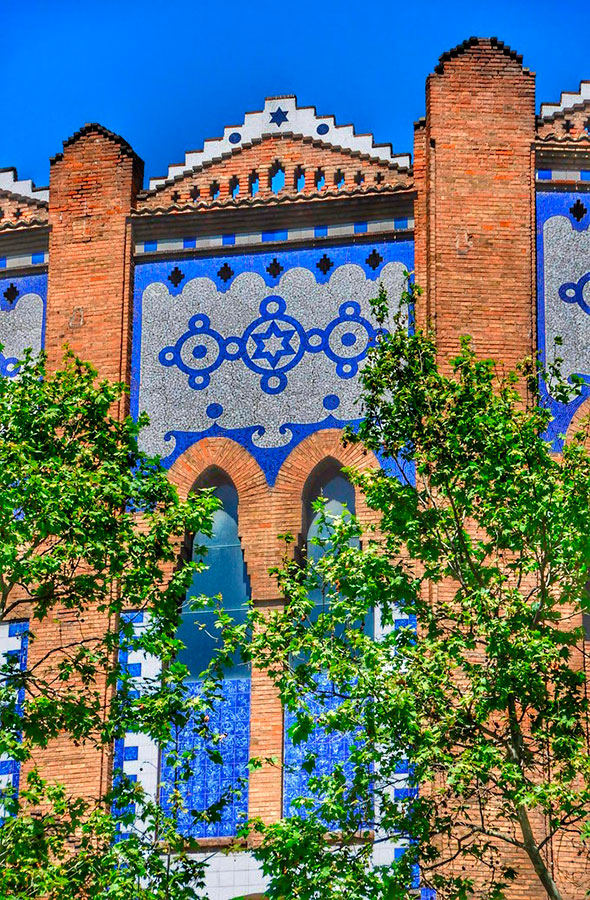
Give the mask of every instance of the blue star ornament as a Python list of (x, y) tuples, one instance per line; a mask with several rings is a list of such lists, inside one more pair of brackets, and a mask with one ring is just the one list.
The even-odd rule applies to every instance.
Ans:
[(275, 124), (279, 127), (288, 120), (288, 113), (279, 106), (275, 111), (270, 114), (270, 122)]
[(295, 333), (295, 329), (280, 329), (274, 320), (269, 326), (266, 332), (252, 333), (252, 337), (256, 344), (256, 350), (252, 355), (252, 359), (265, 359), (274, 369), (284, 356), (292, 356), (296, 353), (290, 343)]

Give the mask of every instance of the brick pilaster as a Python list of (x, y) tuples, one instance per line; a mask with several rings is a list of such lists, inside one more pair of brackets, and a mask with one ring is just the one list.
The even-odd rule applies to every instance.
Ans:
[(98, 125), (87, 125), (64, 143), (64, 150), (51, 160), (49, 215), (50, 229), (49, 249), (50, 263), (48, 287), (46, 343), (50, 365), (59, 366), (66, 341), (82, 358), (96, 365), (100, 375), (115, 380), (129, 381), (130, 342), (131, 338), (132, 248), (130, 229), (127, 219), (142, 186), (143, 163), (124, 140)]
[(416, 277), (427, 293), (423, 306), (435, 324), (440, 353), (445, 361), (456, 352), (460, 335), (471, 334), (476, 351), (512, 366), (534, 350), (534, 184), (535, 90), (534, 75), (523, 67), (521, 58), (495, 39), (471, 39), (443, 56), (434, 73), (428, 77), (426, 91), (426, 119), (416, 130), (416, 185), (418, 194), (416, 214)]

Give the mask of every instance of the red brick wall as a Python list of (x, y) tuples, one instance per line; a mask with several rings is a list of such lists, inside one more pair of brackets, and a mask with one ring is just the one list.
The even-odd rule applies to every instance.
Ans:
[(511, 366), (534, 349), (534, 183), (535, 93), (534, 76), (525, 69), (514, 53), (483, 38), (443, 61), (426, 82), (426, 122), (416, 130), (415, 177), (418, 196), (416, 212), (416, 278), (426, 291), (425, 307), (434, 321), (441, 354), (446, 360), (457, 350), (459, 335), (471, 334), (478, 353), (489, 355)]
[[(51, 264), (49, 269), (46, 330), (46, 347), (50, 367), (60, 366), (65, 342), (83, 359), (91, 361), (98, 369), (100, 376), (129, 382), (129, 352), (131, 332), (131, 269), (132, 251), (127, 218), (141, 184), (143, 165), (124, 141), (99, 126), (88, 126), (64, 144), (64, 151), (51, 162), (49, 217), (50, 230), (49, 249)], [(38, 758), (46, 777), (66, 780), (72, 791), (82, 795), (97, 796), (109, 785), (112, 765), (110, 753), (98, 752), (90, 746), (75, 747), (65, 737), (53, 743)], [(35, 631), (35, 640), (30, 644), (29, 663), (32, 667), (51, 649), (59, 648), (78, 638), (89, 640), (104, 633), (106, 623), (103, 615), (89, 611), (82, 620), (66, 611), (55, 610), (55, 615)], [(120, 415), (127, 413), (127, 400), (121, 403)], [(55, 665), (60, 657), (53, 655), (50, 665)], [(106, 688), (99, 687), (106, 701)]]
[[(178, 212), (185, 212), (187, 207), (206, 211), (208, 207), (226, 204), (232, 200), (230, 184), (233, 177), (239, 178), (238, 203), (249, 202), (249, 176), (255, 171), (259, 179), (256, 201), (275, 199), (269, 180), (269, 172), (277, 159), (285, 170), (285, 185), (279, 196), (283, 202), (289, 194), (294, 199), (309, 199), (309, 195), (320, 196), (339, 195), (346, 192), (403, 189), (412, 188), (411, 174), (396, 164), (363, 157), (359, 153), (322, 146), (321, 142), (315, 142), (290, 135), (278, 135), (266, 138), (252, 146), (238, 149), (231, 156), (207, 165), (176, 180), (173, 184), (157, 188), (139, 198), (138, 207), (140, 211), (168, 208), (174, 204)], [(295, 174), (301, 165), (305, 172), (305, 186), (300, 192), (295, 189)], [(315, 174), (320, 168), (326, 181), (320, 191), (315, 184)], [(219, 185), (219, 195), (216, 201), (211, 200), (211, 186), (214, 182)], [(338, 171), (344, 175), (344, 183), (339, 190), (335, 184), (335, 176)]]
[(90, 360), (98, 369), (100, 375), (115, 380), (129, 380), (130, 339), (131, 335), (132, 249), (130, 230), (127, 220), (143, 178), (143, 164), (123, 140), (96, 126), (88, 126), (64, 145), (64, 152), (55, 157), (51, 166), (49, 214), (50, 232), (49, 246), (50, 264), (48, 284), (46, 347), (51, 365), (59, 365), (65, 342), (84, 359)]
[[(442, 360), (446, 363), (458, 348), (460, 335), (471, 334), (476, 351), (511, 366), (535, 351), (535, 206), (534, 183), (535, 99), (534, 76), (522, 67), (520, 58), (499, 43), (486, 39), (472, 39), (444, 56), (435, 72), (427, 78), (425, 119), (416, 125), (414, 154), (416, 279), (425, 292), (417, 313), (422, 325), (429, 319), (434, 326)], [(556, 879), (567, 900), (582, 900), (589, 883), (585, 860), (570, 839), (548, 845), (544, 852)], [(546, 896), (525, 855), (502, 847), (503, 861), (516, 867), (520, 876), (508, 895), (513, 900), (541, 900)], [(453, 585), (434, 586), (435, 596), (454, 593)], [(545, 823), (538, 818), (533, 826), (543, 836)]]

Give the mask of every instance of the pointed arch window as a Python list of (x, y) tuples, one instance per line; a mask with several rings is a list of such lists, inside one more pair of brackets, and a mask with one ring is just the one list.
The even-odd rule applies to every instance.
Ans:
[[(328, 540), (330, 527), (324, 523), (324, 518), (335, 518), (347, 515), (355, 515), (355, 490), (352, 484), (341, 471), (341, 467), (335, 460), (329, 459), (322, 463), (310, 477), (303, 494), (303, 517), (304, 555), (315, 565), (326, 552), (327, 547), (316, 543), (314, 539)], [(310, 592), (310, 598), (314, 600), (314, 615), (327, 610), (325, 592), (319, 586)], [(362, 626), (366, 633), (374, 636), (373, 614), (368, 614)], [(314, 504), (320, 498), (324, 499), (323, 513), (314, 509)], [(355, 539), (351, 546), (358, 546), (359, 542)]]
[[(250, 669), (237, 658), (225, 669), (221, 694), (210, 711), (209, 728), (220, 740), (213, 745), (203, 739), (191, 718), (185, 725), (173, 725), (171, 749), (194, 754), (194, 768), (189, 779), (180, 785), (186, 808), (179, 812), (175, 809), (174, 792), (177, 782), (177, 770), (169, 764), (166, 752), (161, 755), (160, 778), (160, 802), (168, 813), (175, 812), (179, 833), (192, 838), (216, 838), (234, 836), (248, 811), (248, 777), (250, 710)], [(195, 574), (184, 603), (177, 636), (186, 647), (179, 653), (179, 660), (187, 666), (186, 689), (191, 696), (198, 696), (202, 688), (200, 677), (211, 661), (221, 642), (215, 609), (191, 609), (191, 599), (202, 595), (210, 597), (221, 595), (224, 610), (237, 624), (245, 621), (250, 591), (238, 529), (238, 496), (235, 486), (223, 472), (214, 470), (204, 485), (212, 487), (222, 506), (214, 513), (211, 537), (198, 534), (189, 542), (193, 557), (201, 558), (201, 547), (206, 549), (205, 561), (207, 568)], [(226, 798), (231, 794), (218, 819), (200, 818), (192, 815), (208, 809), (222, 798)], [(214, 746), (222, 759), (216, 762), (209, 755)]]
[[(195, 610), (190, 608), (192, 599), (201, 595), (212, 597), (221, 595), (223, 608), (237, 624), (245, 623), (250, 595), (250, 589), (238, 529), (238, 494), (232, 482), (221, 474), (217, 474), (209, 483), (222, 506), (214, 512), (211, 537), (199, 534), (194, 537), (191, 543), (192, 559), (201, 558), (200, 548), (205, 548), (205, 570), (195, 573), (184, 604), (178, 636), (186, 647), (179, 654), (179, 660), (186, 665), (189, 671), (188, 681), (196, 681), (211, 661), (221, 643), (219, 631), (215, 626), (217, 617), (214, 609), (208, 608)], [(237, 678), (248, 675), (246, 667), (236, 659), (233, 666), (225, 671), (225, 678)]]
[[(353, 733), (325, 731), (322, 727), (315, 729), (306, 741), (295, 744), (290, 737), (290, 730), (296, 720), (295, 714), (288, 709), (285, 714), (284, 735), (284, 755), (283, 812), (285, 816), (302, 815), (298, 799), (315, 794), (309, 785), (309, 775), (304, 763), (309, 752), (321, 761), (321, 773), (326, 774), (334, 771), (335, 766), (340, 765), (346, 780), (352, 779), (351, 749), (356, 741)], [(301, 553), (313, 564), (317, 564), (327, 551), (327, 547), (315, 542), (316, 537), (327, 542), (330, 538), (330, 526), (324, 519), (355, 514), (355, 488), (342, 472), (341, 467), (335, 459), (325, 459), (312, 473), (303, 491), (303, 512)], [(310, 704), (316, 715), (337, 709), (341, 702), (340, 692), (335, 693), (327, 674), (318, 673), (315, 677), (318, 689), (317, 695), (310, 698)], [(309, 594), (315, 605), (309, 615), (313, 622), (321, 613), (329, 613), (329, 597), (319, 584)], [(373, 615), (370, 611), (358, 625), (370, 638), (374, 636)], [(314, 504), (321, 497), (324, 501), (323, 511), (314, 509)], [(336, 628), (334, 633), (342, 633), (343, 625)], [(350, 623), (348, 627), (357, 627), (357, 623)], [(299, 660), (295, 656), (292, 660), (296, 665)], [(300, 656), (301, 662), (307, 657)]]

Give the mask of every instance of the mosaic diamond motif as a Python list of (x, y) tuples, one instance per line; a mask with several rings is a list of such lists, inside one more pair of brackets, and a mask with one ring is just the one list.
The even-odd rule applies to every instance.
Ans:
[(173, 270), (169, 273), (168, 279), (176, 289), (185, 277), (182, 271), (176, 265)]
[(218, 271), (217, 274), (220, 279), (226, 284), (233, 276), (234, 272), (228, 264), (226, 261)]
[(577, 198), (574, 204), (570, 207), (570, 211), (571, 215), (575, 218), (577, 222), (581, 222), (587, 212), (586, 208), (579, 198)]
[(17, 298), (19, 296), (19, 292), (15, 285), (11, 283), (4, 293), (4, 297), (9, 303), (13, 303)]
[(378, 253), (376, 249), (373, 249), (369, 255), (366, 260), (366, 264), (375, 271), (381, 264), (383, 261), (383, 257)]
[(325, 253), (317, 264), (317, 268), (321, 271), (323, 275), (327, 275), (330, 270), (334, 264), (330, 258)]
[(271, 277), (276, 278), (283, 272), (283, 266), (277, 261), (276, 256), (268, 266), (266, 270)]

